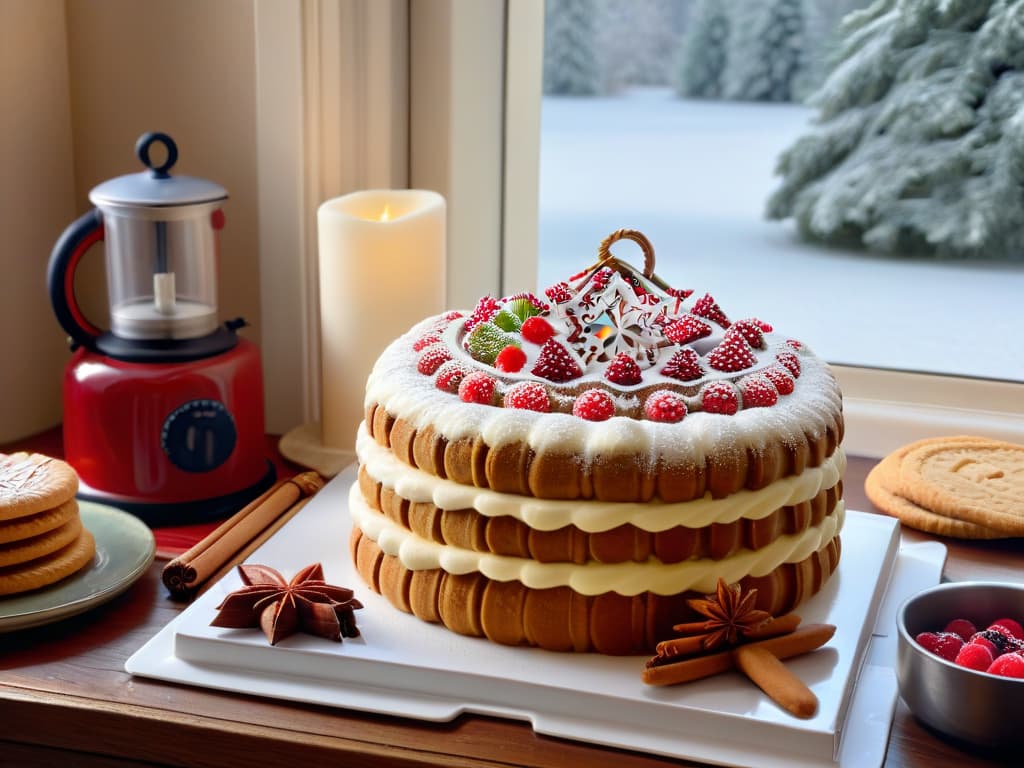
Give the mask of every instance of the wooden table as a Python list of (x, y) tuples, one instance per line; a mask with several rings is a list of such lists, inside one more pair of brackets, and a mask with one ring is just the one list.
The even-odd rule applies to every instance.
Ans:
[[(225, 693), (131, 677), (123, 669), (124, 661), (184, 608), (169, 599), (160, 579), (162, 563), (158, 561), (128, 592), (94, 611), (47, 626), (0, 635), (0, 766), (172, 765), (177, 766), (281, 766), (355, 765), (360, 766), (567, 766), (638, 768), (689, 763), (535, 735), (528, 724), (480, 716), (464, 715), (450, 723), (435, 724)], [(946, 742), (922, 727), (900, 701), (895, 714), (885, 765), (934, 768), (1005, 764), (996, 756), (984, 756)], [(946, 576), (951, 579), (1021, 580), (1021, 541), (971, 543), (950, 540)], [(873, 510), (863, 493), (863, 480), (873, 461), (851, 458), (845, 481), (845, 495), (850, 509)], [(905, 529), (905, 539), (916, 541), (926, 537)]]

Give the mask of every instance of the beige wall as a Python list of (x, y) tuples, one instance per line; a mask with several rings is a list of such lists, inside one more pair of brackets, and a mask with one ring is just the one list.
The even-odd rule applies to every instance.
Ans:
[[(243, 333), (259, 343), (259, 296), (255, 100), (254, 16), (250, 0), (0, 0), (0, 85), (4, 106), (0, 148), (4, 171), (1, 177), (3, 230), (15, 229), (0, 254), (0, 290), (8, 361), (18, 359), (18, 368), (4, 364), (0, 372), (0, 443), (46, 428), (60, 421), (60, 372), (68, 357), (61, 330), (51, 312), (45, 290), (46, 263), (52, 245), (65, 225), (89, 208), (88, 191), (104, 179), (141, 170), (133, 150), (138, 135), (151, 130), (167, 131), (179, 145), (179, 160), (173, 172), (210, 178), (228, 189), (227, 227), (222, 231), (219, 300), (221, 319), (243, 316), (254, 326)], [(83, 309), (101, 324), (106, 310), (101, 247), (95, 249), (83, 260), (78, 288)], [(20, 333), (9, 330), (15, 317)]]
[(0, 0), (0, 231), (4, 232), (0, 255), (0, 324), (4, 354), (0, 360), (0, 444), (61, 421), (60, 389), (63, 365), (69, 354), (63, 334), (52, 313), (46, 287), (47, 262), (55, 239), (75, 215), (68, 75), (65, 35), (65, 8), (62, 0)]

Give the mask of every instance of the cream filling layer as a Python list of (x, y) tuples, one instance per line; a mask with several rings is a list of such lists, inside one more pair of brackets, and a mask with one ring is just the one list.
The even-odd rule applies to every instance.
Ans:
[(681, 525), (692, 528), (705, 527), (713, 523), (731, 523), (741, 518), (762, 519), (781, 507), (797, 504), (814, 498), (820, 491), (836, 486), (846, 467), (845, 454), (838, 448), (821, 466), (805, 469), (802, 473), (781, 479), (759, 490), (743, 490), (722, 499), (712, 499), (710, 493), (694, 501), (675, 503), (643, 503), (540, 499), (464, 485), (432, 475), (401, 462), (388, 449), (377, 444), (361, 424), (356, 443), (357, 457), (369, 476), (404, 499), (414, 502), (431, 503), (443, 510), (474, 509), (487, 517), (510, 516), (537, 530), (549, 531), (572, 525), (588, 533), (603, 532), (628, 523), (648, 532), (656, 533)]
[(665, 564), (653, 558), (645, 562), (606, 564), (592, 562), (580, 565), (569, 563), (541, 563), (533, 560), (473, 551), (425, 540), (371, 508), (363, 498), (357, 483), (353, 483), (349, 496), (349, 508), (353, 524), (378, 545), (385, 554), (396, 556), (409, 571), (440, 569), (458, 575), (477, 572), (497, 582), (517, 581), (534, 590), (565, 586), (583, 595), (595, 595), (611, 592), (629, 596), (650, 592), (660, 595), (671, 595), (690, 590), (708, 593), (715, 591), (719, 577), (733, 583), (748, 575), (764, 576), (782, 564), (800, 562), (822, 548), (838, 534), (846, 517), (843, 501), (837, 502), (834, 514), (828, 516), (818, 525), (797, 534), (782, 536), (759, 550), (743, 550), (723, 560), (699, 559), (672, 564)]

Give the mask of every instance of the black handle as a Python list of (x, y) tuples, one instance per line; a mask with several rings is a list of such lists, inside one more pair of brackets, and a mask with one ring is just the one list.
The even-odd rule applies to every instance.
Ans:
[[(137, 141), (135, 149), (136, 155), (140, 161), (152, 171), (152, 177), (162, 179), (169, 178), (169, 170), (175, 164), (178, 157), (178, 150), (176, 144), (169, 135), (159, 132), (149, 132), (142, 135)], [(149, 156), (149, 148), (156, 142), (162, 143), (165, 147), (167, 154), (166, 158), (160, 166), (153, 166)]]
[(52, 252), (48, 268), (48, 287), (52, 305), (58, 321), (72, 339), (72, 349), (81, 346), (96, 351), (95, 342), (101, 331), (85, 318), (78, 305), (74, 292), (74, 275), (81, 258), (91, 245), (103, 238), (102, 216), (97, 209), (93, 209), (76, 220), (63, 232)]

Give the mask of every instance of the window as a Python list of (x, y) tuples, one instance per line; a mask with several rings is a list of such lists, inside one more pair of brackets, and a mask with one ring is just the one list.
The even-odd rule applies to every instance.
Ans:
[[(844, 388), (851, 451), (878, 456), (909, 440), (931, 435), (976, 432), (1010, 440), (1023, 441), (1024, 355), (1011, 330), (1021, 319), (1015, 298), (1024, 290), (1024, 263), (893, 259), (798, 240), (792, 222), (768, 222), (763, 215), (766, 198), (780, 181), (772, 175), (777, 153), (804, 132), (814, 112), (805, 106), (705, 100), (688, 106), (664, 85), (647, 83), (601, 96), (541, 96), (538, 77), (531, 95), (522, 89), (524, 50), (542, 56), (543, 34), (538, 32), (538, 4), (508, 4), (506, 91), (506, 153), (524, 145), (518, 115), (540, 102), (539, 180), (535, 203), (538, 249), (535, 284), (540, 289), (588, 264), (603, 236), (622, 226), (644, 230), (658, 253), (657, 272), (671, 283), (711, 291), (728, 311), (756, 314), (803, 339), (834, 364)], [(505, 230), (522, 226), (523, 190), (507, 194)], [(518, 289), (529, 264), (518, 275), (507, 266), (520, 252), (505, 247), (506, 289)], [(506, 173), (521, 174), (521, 169), (506, 162)], [(643, 6), (697, 5), (655, 2)], [(590, 2), (590, 10), (613, 4)], [(669, 15), (669, 24), (686, 23)], [(607, 24), (621, 34), (623, 25)]]

